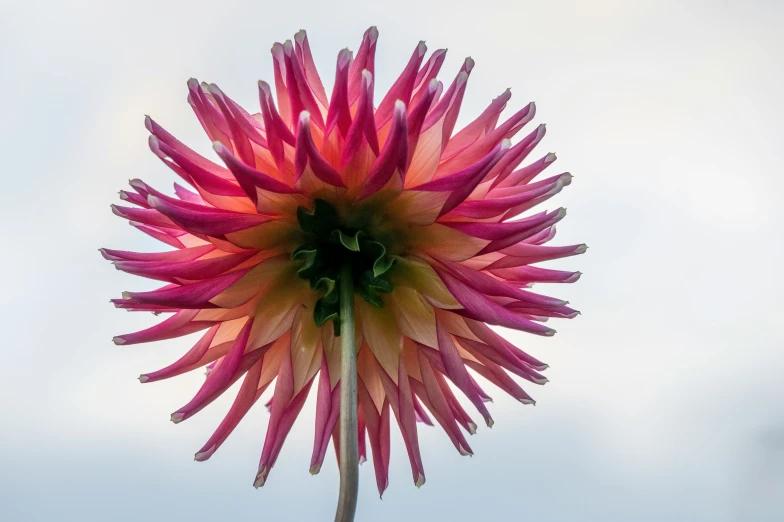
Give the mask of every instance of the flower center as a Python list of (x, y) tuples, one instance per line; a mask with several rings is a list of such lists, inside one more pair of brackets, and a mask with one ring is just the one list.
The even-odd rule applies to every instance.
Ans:
[(390, 257), (384, 244), (373, 239), (365, 230), (346, 225), (334, 207), (324, 200), (315, 199), (313, 212), (300, 206), (297, 211), (297, 218), (305, 237), (305, 242), (292, 252), (291, 259), (303, 263), (297, 272), (300, 277), (309, 281), (312, 289), (323, 293), (314, 306), (314, 321), (319, 327), (331, 319), (336, 337), (340, 332), (340, 297), (341, 271), (344, 266), (349, 266), (354, 289), (368, 303), (376, 307), (384, 306), (380, 294), (392, 292), (392, 284), (387, 274), (394, 263), (394, 258)]

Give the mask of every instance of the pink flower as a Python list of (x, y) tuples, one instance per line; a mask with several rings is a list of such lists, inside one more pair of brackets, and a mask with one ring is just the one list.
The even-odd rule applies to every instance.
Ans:
[(426, 44), (419, 42), (404, 69), (386, 95), (374, 96), (374, 58), (378, 31), (368, 29), (356, 55), (345, 49), (338, 54), (334, 88), (328, 97), (314, 64), (305, 32), (272, 47), (275, 93), (268, 83), (259, 82), (260, 113), (247, 112), (214, 85), (188, 81), (190, 103), (223, 165), (195, 153), (148, 117), (149, 148), (191, 188), (175, 184), (173, 197), (134, 179), (112, 211), (135, 227), (174, 249), (155, 254), (101, 249), (119, 270), (164, 282), (159, 290), (127, 293), (113, 302), (121, 309), (169, 314), (164, 321), (147, 329), (113, 338), (120, 346), (155, 341), (203, 332), (194, 346), (175, 363), (138, 378), (145, 384), (207, 367), (206, 379), (191, 401), (175, 411), (170, 419), (177, 424), (198, 413), (237, 381), (243, 383), (225, 419), (194, 457), (199, 461), (210, 459), (268, 387), (270, 417), (255, 484), (263, 486), (312, 387), (317, 403), (311, 473), (319, 473), (330, 439), (338, 433), (341, 360), (340, 321), (350, 320), (340, 310), (341, 285), (353, 292), (356, 331), (360, 460), (371, 452), (379, 493), (387, 488), (392, 418), (401, 430), (417, 487), (426, 480), (415, 423), (440, 424), (461, 456), (473, 454), (465, 433), (474, 434), (478, 425), (455, 397), (454, 389), (465, 395), (489, 427), (494, 423), (487, 406), (490, 397), (474, 377), (476, 373), (526, 405), (535, 402), (511, 375), (537, 385), (545, 384), (544, 364), (501, 337), (487, 325), (503, 326), (547, 337), (556, 332), (544, 324), (551, 318), (573, 318), (577, 313), (567, 302), (530, 291), (534, 283), (572, 283), (581, 274), (536, 267), (539, 262), (584, 253), (585, 245), (547, 246), (565, 212), (563, 208), (517, 217), (560, 192), (572, 179), (568, 173), (537, 179), (557, 157), (548, 153), (521, 166), (545, 134), (542, 124), (512, 145), (510, 141), (536, 114), (533, 102), (498, 123), (511, 94), (507, 89), (472, 122), (458, 132), (453, 132), (473, 62), (469, 57), (448, 86), (435, 79), (446, 53), (438, 49), (426, 59)]

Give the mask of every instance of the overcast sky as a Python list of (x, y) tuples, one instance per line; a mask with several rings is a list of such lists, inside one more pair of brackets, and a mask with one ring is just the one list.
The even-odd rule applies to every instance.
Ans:
[(0, 64), (3, 248), (0, 256), (3, 377), (0, 381), (0, 518), (9, 521), (189, 521), (332, 520), (339, 481), (331, 449), (320, 476), (309, 476), (313, 402), (302, 413), (265, 488), (252, 488), (268, 413), (258, 406), (209, 463), (195, 463), (191, 458), (221, 420), (232, 399), (226, 396), (186, 423), (171, 425), (168, 415), (189, 399), (203, 377), (200, 372), (142, 387), (135, 377), (173, 361), (194, 341), (189, 338), (122, 348), (110, 343), (112, 336), (154, 324), (150, 314), (129, 314), (108, 304), (123, 291), (155, 286), (114, 270), (96, 251), (99, 246), (148, 251), (159, 247), (110, 213), (109, 205), (131, 177), (168, 190), (175, 178), (147, 149), (143, 116), (148, 113), (191, 146), (208, 155), (211, 146), (185, 100), (188, 77), (215, 83), (255, 113), (258, 79), (272, 80), (269, 46), (305, 27), (329, 92), (337, 51), (346, 46), (356, 50), (367, 26), (378, 25), (377, 90), (388, 88), (420, 39), (431, 49), (450, 48), (441, 78), (451, 80), (466, 55), (476, 59), (460, 118), (468, 122), (505, 88), (512, 87), (510, 111), (536, 100), (537, 122), (549, 124), (541, 150), (558, 152), (557, 172), (571, 171), (575, 180), (550, 206), (568, 206), (569, 216), (559, 227), (559, 244), (589, 243), (588, 254), (549, 265), (583, 271), (580, 283), (552, 290), (572, 302), (584, 315), (558, 324), (554, 339), (512, 334), (511, 339), (551, 365), (547, 387), (532, 389), (539, 406), (530, 409), (495, 392), (493, 430), (482, 429), (470, 440), (476, 456), (461, 459), (440, 429), (419, 429), (428, 484), (418, 490), (412, 485), (404, 448), (395, 429), (389, 491), (379, 501), (371, 467), (362, 468), (358, 521), (442, 520), (521, 520), (582, 522), (770, 522), (784, 520), (784, 322), (782, 318), (784, 111), (784, 4), (778, 1), (495, 1), (297, 2), (39, 1), (0, 1)]

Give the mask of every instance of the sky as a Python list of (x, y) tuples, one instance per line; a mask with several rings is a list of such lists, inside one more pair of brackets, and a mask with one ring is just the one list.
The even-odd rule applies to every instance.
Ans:
[(449, 50), (441, 77), (450, 81), (467, 55), (476, 60), (458, 125), (478, 115), (492, 98), (511, 86), (510, 112), (535, 100), (538, 123), (549, 124), (541, 149), (558, 152), (557, 168), (575, 175), (572, 185), (551, 202), (570, 212), (559, 228), (559, 244), (588, 243), (588, 254), (548, 264), (585, 273), (577, 284), (555, 289), (584, 315), (558, 325), (553, 339), (510, 333), (509, 338), (550, 365), (548, 386), (531, 390), (539, 405), (527, 408), (498, 392), (490, 409), (497, 423), (470, 439), (476, 456), (461, 459), (440, 429), (419, 429), (427, 483), (415, 489), (399, 434), (393, 430), (390, 488), (379, 501), (371, 466), (362, 467), (357, 521), (444, 520), (459, 522), (479, 519), (590, 522), (770, 522), (784, 520), (784, 331), (782, 327), (783, 165), (784, 4), (776, 1), (496, 1), (298, 2), (0, 1), (0, 95), (4, 101), (0, 139), (4, 247), (0, 256), (3, 377), (0, 383), (0, 517), (5, 521), (188, 521), (332, 520), (339, 483), (331, 449), (320, 475), (308, 474), (314, 403), (307, 403), (264, 489), (252, 488), (267, 419), (265, 408), (256, 407), (211, 461), (196, 464), (192, 458), (230, 406), (230, 393), (187, 422), (174, 426), (168, 415), (190, 398), (204, 376), (199, 372), (141, 387), (136, 376), (174, 361), (194, 340), (189, 338), (125, 347), (112, 345), (112, 336), (153, 325), (150, 314), (129, 314), (108, 304), (124, 290), (150, 289), (153, 284), (116, 271), (96, 252), (99, 247), (154, 251), (157, 245), (111, 214), (109, 206), (132, 177), (168, 188), (175, 179), (147, 149), (144, 115), (149, 114), (197, 151), (211, 155), (210, 144), (185, 100), (188, 77), (215, 83), (245, 107), (257, 107), (256, 80), (273, 78), (269, 47), (305, 27), (329, 92), (336, 54), (346, 46), (356, 50), (366, 27), (378, 25), (377, 93), (389, 86), (419, 41)]

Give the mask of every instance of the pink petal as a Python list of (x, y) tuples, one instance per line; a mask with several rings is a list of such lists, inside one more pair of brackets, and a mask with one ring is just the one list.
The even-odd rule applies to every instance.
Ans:
[(298, 180), (308, 164), (317, 178), (324, 182), (337, 187), (344, 187), (345, 185), (339, 173), (325, 160), (316, 147), (311, 133), (310, 124), (310, 114), (307, 111), (300, 113), (297, 136), (295, 162), (295, 175)]
[(512, 328), (539, 335), (550, 336), (554, 335), (555, 331), (532, 321), (501, 306), (464, 284), (441, 268), (434, 267), (449, 291), (464, 308), (470, 318), (496, 325)]
[(326, 93), (320, 78), (312, 56), (307, 36), (306, 31), (302, 30), (294, 35), (296, 56), (303, 70), (308, 85), (321, 106), (328, 107)]
[(246, 374), (239, 391), (229, 411), (214, 433), (195, 455), (194, 459), (200, 462), (208, 460), (217, 450), (228, 437), (266, 389), (268, 384), (258, 387), (262, 369), (262, 360), (258, 360)]
[(355, 58), (351, 64), (349, 70), (348, 95), (348, 101), (350, 105), (353, 105), (363, 90), (362, 84), (363, 80), (363, 71), (367, 70), (372, 76), (374, 73), (374, 65), (376, 45), (378, 37), (378, 31), (374, 25), (364, 33), (362, 42)]
[(186, 230), (193, 233), (220, 237), (230, 233), (251, 228), (258, 225), (271, 221), (271, 217), (224, 210), (212, 209), (204, 206), (202, 210), (197, 210), (181, 205), (176, 205), (155, 196), (150, 196), (147, 201), (152, 207), (176, 222)]
[(404, 102), (398, 100), (395, 105), (392, 128), (381, 152), (369, 173), (366, 181), (359, 194), (357, 199), (363, 199), (375, 193), (385, 186), (397, 171), (403, 180), (406, 166), (408, 139), (406, 115)]
[(217, 306), (208, 301), (227, 289), (251, 270), (243, 269), (210, 279), (204, 280), (181, 286), (174, 285), (157, 290), (145, 292), (129, 292), (125, 293), (127, 301), (140, 304), (156, 304), (187, 309), (209, 308)]
[(245, 355), (245, 350), (253, 321), (251, 317), (245, 325), (216, 369), (211, 372), (198, 392), (190, 402), (172, 414), (172, 421), (178, 423), (190, 417), (205, 407), (221, 394), (243, 374), (259, 361), (265, 350), (256, 350)]
[(419, 67), (422, 61), (427, 49), (424, 41), (420, 41), (403, 71), (389, 90), (379, 105), (375, 112), (375, 124), (376, 128), (380, 129), (392, 118), (395, 106), (397, 100), (401, 100), (405, 106), (409, 103), (414, 87)]
[(329, 136), (333, 129), (337, 127), (343, 137), (347, 137), (352, 120), (349, 107), (348, 98), (348, 82), (349, 66), (351, 62), (351, 52), (347, 49), (343, 49), (338, 56), (336, 70), (336, 77), (329, 106), (329, 110), (326, 123), (325, 136)]

